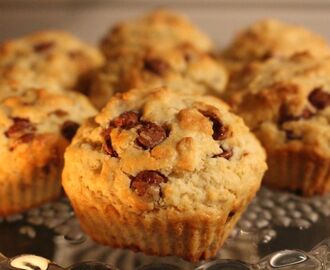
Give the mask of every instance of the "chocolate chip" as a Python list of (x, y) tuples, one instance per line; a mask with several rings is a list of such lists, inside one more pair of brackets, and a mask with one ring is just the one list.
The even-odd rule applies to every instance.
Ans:
[(221, 146), (220, 148), (222, 149), (222, 153), (214, 155), (213, 158), (217, 158), (219, 157), (224, 158), (228, 160), (233, 156), (233, 150), (231, 149), (227, 149), (229, 150), (223, 149)]
[(29, 119), (23, 118), (15, 117), (14, 116), (13, 121), (14, 122), (5, 133), (5, 135), (9, 138), (16, 138), (14, 139), (20, 138), (28, 134), (33, 134), (36, 130), (35, 126), (31, 123)]
[(137, 143), (145, 149), (149, 149), (154, 147), (164, 141), (167, 135), (166, 130), (162, 127), (154, 123), (145, 121), (141, 123), (142, 125), (137, 131), (138, 136), (136, 140)]
[(59, 117), (63, 117), (68, 115), (68, 112), (67, 112), (63, 110), (59, 109), (48, 113), (48, 115), (55, 115)]
[(160, 76), (164, 74), (169, 68), (169, 64), (160, 59), (154, 58), (148, 58), (144, 60), (144, 69), (145, 69), (155, 74)]
[(104, 140), (103, 148), (105, 152), (109, 155), (113, 157), (118, 157), (118, 155), (117, 153), (113, 148), (110, 133), (111, 132), (111, 128), (108, 128), (103, 132)]
[(206, 111), (201, 111), (202, 114), (206, 117), (212, 122), (213, 134), (212, 136), (214, 140), (223, 140), (227, 138), (228, 136), (228, 128), (223, 125), (223, 124), (214, 113)]
[(281, 126), (284, 122), (293, 121), (297, 121), (301, 119), (308, 119), (310, 118), (315, 114), (312, 112), (307, 108), (303, 109), (303, 110), (300, 115), (292, 115), (289, 110), (287, 105), (286, 104), (282, 104), (280, 107), (279, 112), (279, 117), (278, 122)]
[(134, 177), (133, 177), (130, 185), (131, 189), (136, 192), (138, 196), (144, 196), (148, 191), (151, 187), (158, 187), (160, 193), (160, 184), (165, 182), (166, 184), (167, 180), (166, 176), (165, 176), (159, 172), (152, 170), (146, 170), (140, 172)]
[(137, 113), (132, 111), (128, 111), (130, 112), (125, 112), (120, 115), (113, 120), (110, 124), (112, 126), (121, 128), (126, 129), (130, 129), (134, 127), (138, 124), (139, 120), (139, 117)]
[(330, 93), (328, 93), (324, 91), (320, 88), (316, 88), (309, 94), (308, 99), (312, 105), (318, 109), (322, 110), (323, 109), (330, 105)]
[(68, 120), (62, 124), (61, 131), (62, 135), (69, 141), (71, 141), (74, 136), (75, 136), (76, 132), (78, 129), (80, 125), (74, 121)]
[(36, 44), (35, 44), (33, 48), (35, 52), (43, 52), (52, 48), (53, 46), (54, 48), (55, 43), (52, 41), (46, 41), (48, 42), (44, 42)]

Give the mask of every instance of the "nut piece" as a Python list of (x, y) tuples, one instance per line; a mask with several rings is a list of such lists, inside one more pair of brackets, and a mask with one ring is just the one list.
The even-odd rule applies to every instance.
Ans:
[(320, 88), (316, 88), (309, 94), (308, 99), (314, 107), (321, 110), (330, 105), (330, 94), (324, 91)]
[[(167, 178), (165, 176), (158, 172), (153, 170), (146, 170), (140, 172), (133, 178), (132, 179), (130, 186), (131, 189), (136, 192), (138, 196), (143, 196), (147, 195), (149, 197), (161, 196), (160, 184), (162, 183), (166, 183), (167, 182)], [(157, 193), (159, 194), (154, 194)]]
[(139, 117), (137, 113), (132, 111), (128, 111), (130, 112), (125, 112), (120, 115), (113, 120), (110, 124), (110, 126), (118, 127), (121, 128), (126, 129), (130, 129), (134, 127), (138, 124), (139, 120)]
[(150, 149), (161, 143), (161, 142), (165, 140), (166, 136), (166, 132), (164, 128), (154, 123), (145, 121), (141, 122), (142, 126), (137, 130), (138, 136), (136, 140), (137, 144), (141, 146), (145, 149)]
[(228, 130), (218, 118), (214, 113), (207, 111), (201, 111), (202, 114), (206, 117), (212, 122), (213, 134), (212, 136), (214, 140), (223, 140), (227, 138), (228, 136)]
[(74, 121), (68, 120), (62, 124), (61, 131), (62, 135), (69, 141), (71, 141), (74, 136), (80, 125)]
[(155, 74), (160, 76), (166, 73), (166, 72), (169, 68), (169, 66), (167, 63), (160, 59), (154, 58), (148, 58), (144, 60), (144, 69), (145, 69)]

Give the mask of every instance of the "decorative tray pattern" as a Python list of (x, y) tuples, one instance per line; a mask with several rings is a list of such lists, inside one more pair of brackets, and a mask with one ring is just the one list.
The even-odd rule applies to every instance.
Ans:
[[(305, 199), (288, 193), (271, 191), (266, 188), (262, 188), (239, 222), (229, 238), (214, 260), (192, 264), (175, 257), (154, 257), (126, 250), (114, 249), (95, 244), (81, 231), (77, 220), (67, 199), (63, 198), (53, 203), (43, 205), (39, 208), (33, 209), (21, 215), (16, 215), (0, 220), (0, 251), (8, 257), (0, 255), (0, 269), (49, 270), (65, 269), (70, 270), (102, 270), (119, 269), (123, 270), (144, 269), (195, 270), (236, 269), (302, 269), (307, 270), (330, 269), (330, 237), (330, 208), (330, 196)], [(38, 255), (43, 257), (20, 255), (26, 253)], [(55, 261), (58, 265), (48, 261)]]

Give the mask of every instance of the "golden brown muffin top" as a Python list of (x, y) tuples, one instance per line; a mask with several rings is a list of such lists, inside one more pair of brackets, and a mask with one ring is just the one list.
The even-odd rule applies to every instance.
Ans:
[(296, 53), (308, 52), (310, 55), (321, 57), (330, 55), (330, 47), (326, 40), (314, 33), (302, 27), (288, 24), (272, 19), (267, 19), (256, 22), (240, 32), (225, 51), (224, 56), (230, 59), (245, 62), (267, 59), (271, 57), (281, 57), (290, 56)]
[(68, 145), (79, 126), (86, 118), (94, 115), (96, 111), (85, 97), (77, 93), (69, 92), (64, 95), (41, 89), (39, 90), (28, 90), (22, 96), (10, 97), (3, 100), (0, 104), (0, 149), (1, 153), (0, 172), (1, 173), (0, 182), (5, 181), (18, 181), (22, 178), (30, 180), (34, 167), (41, 167), (46, 166), (51, 159), (58, 160), (64, 159), (58, 156), (63, 153), (64, 148)]
[(287, 147), (293, 147), (297, 149), (308, 149), (322, 155), (330, 156), (330, 57), (315, 58), (307, 54), (299, 54), (286, 58), (271, 59), (263, 63), (249, 65), (233, 78), (227, 94), (229, 100), (233, 105), (236, 112), (243, 117), (247, 124), (256, 134), (269, 151)]
[(196, 26), (192, 25), (186, 17), (177, 13), (165, 10), (157, 10), (135, 20), (120, 23), (113, 27), (103, 39), (101, 43), (101, 49), (105, 55), (109, 58), (118, 50), (134, 51), (138, 51), (150, 48), (157, 49), (169, 49), (182, 44), (189, 44), (199, 50), (206, 52), (212, 49), (213, 45), (209, 38), (199, 30)]
[(146, 89), (151, 89), (162, 86), (167, 86), (176, 91), (188, 94), (210, 94), (219, 95), (225, 88), (227, 81), (227, 72), (223, 65), (219, 63), (208, 54), (197, 50), (189, 45), (185, 44), (171, 49), (163, 50), (143, 50), (133, 53), (128, 53), (125, 51), (120, 51), (117, 55), (112, 57), (112, 61), (108, 61), (104, 67), (98, 71), (93, 81), (90, 94), (92, 102), (99, 108), (103, 107), (107, 102), (111, 96), (117, 92), (124, 92), (133, 88)]
[[(237, 202), (242, 202), (257, 190), (266, 167), (265, 154), (259, 143), (240, 118), (228, 111), (228, 106), (217, 98), (206, 96), (183, 95), (165, 88), (161, 88), (151, 91), (134, 90), (114, 96), (107, 105), (95, 118), (84, 125), (78, 132), (73, 142), (67, 150), (65, 157), (66, 162), (64, 171), (65, 187), (80, 192), (80, 187), (109, 200), (109, 203), (119, 211), (130, 211), (136, 214), (151, 211), (165, 210), (189, 213), (218, 214), (230, 207)], [(80, 179), (79, 186), (76, 180)]]
[(4, 98), (9, 95), (20, 94), (29, 88), (40, 87), (45, 87), (49, 90), (56, 91), (61, 91), (78, 87), (79, 80), (92, 70), (101, 65), (102, 61), (102, 57), (97, 50), (85, 44), (70, 34), (62, 31), (45, 31), (32, 34), (5, 42), (0, 45), (0, 86), (1, 90), (0, 99)]

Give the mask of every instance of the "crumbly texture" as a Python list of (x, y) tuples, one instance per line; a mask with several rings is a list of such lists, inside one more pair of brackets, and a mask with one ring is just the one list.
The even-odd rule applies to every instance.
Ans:
[(240, 32), (227, 49), (225, 54), (230, 58), (243, 61), (262, 60), (276, 56), (290, 56), (296, 53), (307, 52), (315, 56), (325, 56), (330, 55), (330, 49), (325, 39), (314, 33), (302, 27), (288, 24), (273, 19), (269, 19), (256, 22)]
[(96, 112), (85, 97), (77, 93), (71, 92), (65, 94), (58, 94), (43, 90), (28, 90), (21, 96), (6, 98), (0, 104), (0, 150), (1, 154), (0, 171), (1, 175), (0, 180), (1, 189), (0, 194), (0, 216), (20, 211), (58, 196), (60, 191), (60, 177), (63, 165), (63, 157), (65, 148), (69, 144), (77, 129), (85, 118), (93, 116)]
[(287, 57), (297, 53), (307, 52), (316, 57), (330, 56), (330, 49), (327, 41), (318, 35), (302, 27), (288, 24), (273, 19), (269, 19), (256, 22), (240, 32), (234, 39), (227, 49), (223, 53), (223, 58), (227, 60), (227, 63), (231, 69), (237, 68), (240, 64), (255, 61), (263, 61), (272, 57)]
[(179, 14), (165, 10), (157, 10), (135, 20), (123, 22), (118, 24), (110, 30), (108, 34), (103, 39), (101, 43), (101, 50), (109, 59), (118, 50), (135, 51), (139, 51), (142, 49), (152, 48), (157, 49), (169, 49), (182, 44), (189, 44), (202, 51), (211, 51), (213, 45), (209, 38), (204, 34), (195, 26), (191, 24), (187, 18)]
[(145, 89), (151, 89), (165, 85), (176, 91), (189, 94), (208, 94), (219, 95), (225, 88), (227, 81), (227, 72), (224, 66), (213, 58), (208, 54), (197, 50), (189, 45), (182, 45), (171, 49), (159, 51), (157, 50), (143, 50), (133, 53), (128, 53), (124, 50), (119, 52), (117, 56), (112, 58), (112, 61), (108, 61), (104, 67), (98, 71), (93, 79), (92, 86), (89, 95), (93, 104), (99, 108), (103, 107), (114, 93), (119, 92), (124, 92), (134, 88)]
[[(234, 77), (227, 93), (229, 101), (237, 113), (242, 116), (247, 124), (254, 132), (261, 141), (269, 154), (268, 157), (279, 154), (275, 152), (297, 153), (314, 161), (319, 160), (330, 164), (330, 57), (318, 59), (306, 54), (298, 54), (286, 59), (272, 59), (260, 64), (251, 64)], [(325, 189), (330, 189), (329, 183)]]
[(98, 50), (89, 46), (68, 33), (59, 31), (45, 31), (36, 33), (20, 38), (7, 41), (0, 45), (0, 86), (1, 90), (0, 99), (6, 98), (8, 96), (18, 95), (30, 88), (39, 87), (45, 87), (49, 90), (58, 92), (68, 89), (84, 90), (84, 82), (89, 73), (102, 64), (102, 57)]
[[(65, 155), (65, 166), (63, 174), (63, 185), (81, 219), (82, 225), (95, 240), (111, 245), (128, 247), (132, 245), (147, 252), (162, 255), (172, 254), (185, 257), (193, 260), (214, 255), (223, 241), (225, 222), (234, 216), (236, 220), (246, 205), (254, 196), (259, 187), (263, 175), (266, 169), (265, 154), (259, 143), (240, 118), (229, 112), (226, 104), (214, 97), (204, 96), (183, 95), (164, 88), (152, 91), (134, 90), (114, 96), (99, 114), (80, 129), (72, 144), (68, 148)], [(157, 234), (162, 240), (157, 244), (164, 245), (164, 239), (160, 236), (169, 237), (169, 242), (181, 241), (186, 232), (184, 228), (189, 227), (193, 235), (201, 230), (205, 233), (214, 227), (218, 220), (221, 225), (220, 230), (205, 240), (198, 248), (187, 245), (182, 253), (160, 247), (155, 250), (146, 249), (143, 243), (143, 238), (150, 239)], [(122, 224), (133, 236), (122, 241), (115, 238), (121, 233), (115, 225), (105, 231), (100, 227), (111, 227), (110, 221), (115, 219), (115, 224)], [(83, 218), (85, 214), (78, 210), (83, 208), (86, 213), (98, 213), (95, 217), (100, 224), (92, 232), (92, 226), (85, 225), (89, 218)], [(146, 226), (153, 220), (160, 223), (160, 231), (147, 231)], [(177, 229), (169, 236), (169, 231), (163, 232), (164, 224), (175, 224)], [(212, 246), (213, 250), (211, 254), (205, 251)], [(113, 235), (102, 238), (103, 233)], [(132, 244), (138, 235), (140, 240)], [(177, 231), (181, 225), (181, 234)], [(197, 239), (190, 239), (191, 243)]]

